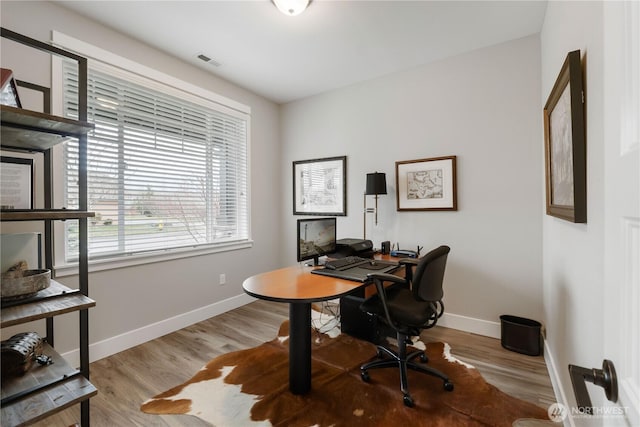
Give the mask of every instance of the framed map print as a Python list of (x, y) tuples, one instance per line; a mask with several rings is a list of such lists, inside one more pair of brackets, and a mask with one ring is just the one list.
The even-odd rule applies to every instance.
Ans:
[(456, 156), (440, 157), (396, 162), (397, 211), (457, 210), (456, 177)]

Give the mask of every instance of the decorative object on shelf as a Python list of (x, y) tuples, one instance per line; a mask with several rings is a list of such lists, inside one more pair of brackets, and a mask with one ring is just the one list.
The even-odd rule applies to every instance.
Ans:
[[(366, 213), (374, 213), (374, 222), (376, 226), (378, 222), (378, 199), (379, 195), (387, 194), (386, 181), (386, 174), (384, 173), (375, 172), (366, 174), (366, 186), (363, 198), (364, 211), (363, 214), (363, 238), (366, 239)], [(375, 208), (367, 208), (366, 197), (368, 195), (374, 195), (375, 203)]]
[(272, 0), (275, 6), (284, 14), (288, 16), (295, 16), (301, 14), (308, 6), (311, 2), (311, 0)]
[(13, 73), (11, 69), (0, 68), (0, 79), (1, 83), (0, 88), (1, 88), (0, 97), (0, 104), (7, 105), (20, 108), (22, 107), (18, 94), (16, 81), (13, 77)]
[(51, 271), (47, 269), (28, 269), (28, 265), (25, 261), (21, 261), (8, 269), (7, 271), (2, 273), (1, 278), (1, 300), (10, 300), (28, 298), (35, 295), (40, 291), (49, 287), (51, 280)]
[(26, 232), (24, 233), (4, 233), (0, 234), (0, 273), (8, 271), (12, 267), (19, 263), (24, 261), (32, 268), (43, 268), (43, 261), (42, 257), (43, 253), (42, 236), (42, 232)]
[(0, 207), (2, 210), (23, 209), (33, 209), (34, 182), (33, 177), (33, 159), (2, 156), (0, 158), (1, 165), (0, 168)]
[(587, 223), (586, 200), (586, 155), (584, 109), (584, 97), (580, 56), (580, 51), (576, 50), (568, 53), (544, 108), (545, 157), (546, 181), (546, 214), (577, 223)]
[(397, 211), (457, 210), (456, 160), (456, 156), (439, 157), (396, 162), (397, 207)]
[(36, 332), (23, 332), (12, 336), (9, 340), (2, 341), (0, 345), (1, 361), (1, 370), (3, 378), (19, 376), (24, 375), (28, 370), (32, 368), (34, 361), (40, 365), (48, 365), (52, 363), (52, 359), (43, 353), (43, 340)]
[(323, 215), (346, 216), (346, 156), (336, 157), (298, 161), (293, 161), (293, 215)]

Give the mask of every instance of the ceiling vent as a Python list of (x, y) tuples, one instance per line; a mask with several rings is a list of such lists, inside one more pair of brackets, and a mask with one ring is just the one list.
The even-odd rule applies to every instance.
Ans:
[(217, 67), (221, 66), (221, 63), (203, 54), (199, 54), (198, 53), (197, 58), (208, 64), (212, 66)]

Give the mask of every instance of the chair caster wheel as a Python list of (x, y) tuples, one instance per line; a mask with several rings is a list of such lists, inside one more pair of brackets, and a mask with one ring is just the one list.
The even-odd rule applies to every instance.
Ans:
[(422, 363), (426, 363), (428, 362), (428, 358), (425, 353), (421, 353), (419, 357), (419, 358)]
[(370, 381), (370, 377), (367, 371), (361, 371), (361, 378), (363, 381), (368, 383)]
[(414, 406), (414, 402), (411, 396), (407, 394), (406, 393), (403, 397), (403, 403), (408, 407), (412, 407)]
[(444, 384), (444, 390), (450, 392), (454, 390), (454, 384), (448, 381), (447, 380)]

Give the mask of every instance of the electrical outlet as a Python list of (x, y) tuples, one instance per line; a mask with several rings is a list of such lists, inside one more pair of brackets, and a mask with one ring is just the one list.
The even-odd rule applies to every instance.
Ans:
[(226, 276), (223, 272), (223, 274), (220, 274), (219, 279), (219, 283), (220, 285), (224, 285), (226, 282)]

